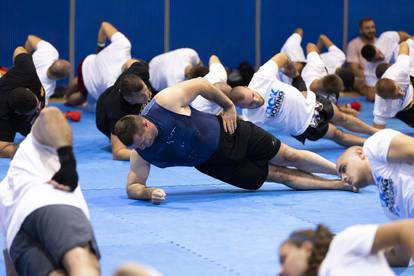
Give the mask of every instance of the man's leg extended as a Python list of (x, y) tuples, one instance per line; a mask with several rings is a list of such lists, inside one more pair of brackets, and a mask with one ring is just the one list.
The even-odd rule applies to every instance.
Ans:
[(351, 191), (356, 192), (354, 188), (340, 180), (331, 180), (320, 177), (297, 169), (293, 169), (269, 164), (269, 168), (268, 175), (266, 181), (280, 183), (285, 185), (293, 189), (298, 190), (315, 190), (319, 189)]
[(270, 160), (270, 164), (284, 167), (287, 166), (295, 167), (303, 171), (315, 173), (324, 173), (328, 174), (337, 175), (335, 164), (332, 162), (315, 153), (309, 151), (303, 150), (298, 150), (289, 146), (285, 144), (281, 143), (280, 148), (275, 157)]

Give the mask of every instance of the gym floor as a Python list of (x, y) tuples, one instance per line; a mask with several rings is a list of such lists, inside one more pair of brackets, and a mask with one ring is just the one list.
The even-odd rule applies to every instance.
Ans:
[[(111, 275), (117, 266), (129, 261), (150, 265), (167, 275), (276, 275), (279, 269), (278, 258), (278, 245), (288, 236), (291, 231), (300, 228), (314, 228), (317, 223), (324, 223), (336, 233), (351, 225), (360, 224), (384, 223), (388, 221), (381, 208), (376, 187), (371, 187), (356, 193), (337, 191), (293, 191), (283, 185), (267, 183), (257, 192), (244, 191), (201, 174), (193, 168), (176, 168), (160, 169), (152, 167), (148, 183), (150, 186), (166, 188), (167, 201), (159, 206), (146, 202), (127, 199), (126, 193), (126, 178), (129, 167), (129, 162), (112, 160), (109, 140), (96, 129), (94, 114), (83, 110), (81, 122), (71, 124), (73, 131), (76, 157), (81, 186), (91, 212), (91, 220), (101, 252), (101, 269), (103, 275)], [(297, 148), (312, 150), (334, 162), (344, 149), (330, 141), (323, 139), (317, 142), (308, 142), (303, 146), (290, 136), (277, 133), (274, 129), (268, 129), (277, 137), (287, 144)], [(342, 102), (346, 103), (356, 100), (362, 101), (362, 111), (359, 117), (367, 122), (372, 123), (372, 104), (355, 97), (343, 97)], [(398, 120), (391, 120), (387, 126), (412, 135), (413, 131)], [(0, 179), (5, 176), (10, 160), (0, 158)], [(413, 275), (414, 267), (393, 269), (399, 275)], [(5, 272), (3, 256), (0, 256), (0, 276)], [(54, 103), (63, 110), (70, 110), (61, 104)]]

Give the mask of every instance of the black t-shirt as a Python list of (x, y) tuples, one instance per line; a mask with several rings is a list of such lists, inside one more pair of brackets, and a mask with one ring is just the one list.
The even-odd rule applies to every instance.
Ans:
[(41, 103), (41, 108), (43, 108), (45, 104), (45, 91), (37, 75), (31, 54), (22, 53), (16, 56), (14, 65), (4, 76), (0, 78), (0, 141), (14, 142), (13, 141), (17, 131), (26, 136), (30, 131), (33, 120), (36, 115), (32, 116), (20, 115), (15, 113), (8, 104), (8, 98), (14, 88), (23, 87), (30, 89), (37, 97)]
[(96, 125), (99, 130), (109, 138), (110, 138), (111, 133), (114, 134), (114, 128), (117, 121), (121, 118), (126, 115), (134, 114), (139, 115), (143, 104), (138, 104), (132, 105), (125, 101), (119, 91), (119, 83), (121, 78), (127, 74), (134, 74), (141, 78), (150, 90), (153, 91), (152, 87), (149, 81), (149, 69), (148, 65), (145, 61), (141, 60), (134, 63), (124, 72), (120, 75), (114, 85), (108, 88), (98, 99), (96, 107)]

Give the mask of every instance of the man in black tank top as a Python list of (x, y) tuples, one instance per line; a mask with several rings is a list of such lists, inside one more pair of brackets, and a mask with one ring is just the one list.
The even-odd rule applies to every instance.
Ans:
[[(328, 180), (312, 175), (311, 172), (332, 174), (336, 175), (335, 164), (312, 152), (294, 149), (282, 143), (276, 138), (262, 129), (249, 122), (237, 119), (234, 104), (221, 91), (204, 79), (198, 78), (183, 82), (159, 92), (148, 105), (143, 112), (143, 116), (133, 115), (126, 116), (119, 120), (115, 127), (115, 133), (122, 142), (127, 146), (135, 149), (131, 155), (131, 168), (128, 175), (127, 193), (130, 198), (145, 200), (150, 200), (154, 203), (158, 204), (165, 200), (165, 191), (158, 188), (148, 188), (146, 184), (151, 164), (162, 168), (172, 166), (193, 166), (200, 171), (206, 174), (230, 184), (244, 189), (255, 190), (259, 189), (265, 181), (282, 183), (294, 189), (302, 190), (309, 189), (333, 189), (355, 191), (352, 187), (339, 180)], [(221, 115), (213, 118), (208, 114), (194, 110), (188, 106), (199, 94), (216, 103), (224, 109)], [(209, 135), (210, 139), (205, 139), (204, 134)], [(286, 168), (290, 166), (298, 169)]]

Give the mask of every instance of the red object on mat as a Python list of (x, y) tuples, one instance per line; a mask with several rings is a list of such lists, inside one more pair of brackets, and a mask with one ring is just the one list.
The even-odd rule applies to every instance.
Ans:
[(69, 111), (65, 112), (65, 114), (66, 118), (72, 121), (76, 122), (80, 121), (81, 117), (81, 112), (79, 111)]
[(350, 104), (351, 108), (352, 108), (357, 111), (360, 111), (361, 107), (361, 106), (360, 102), (355, 101)]

